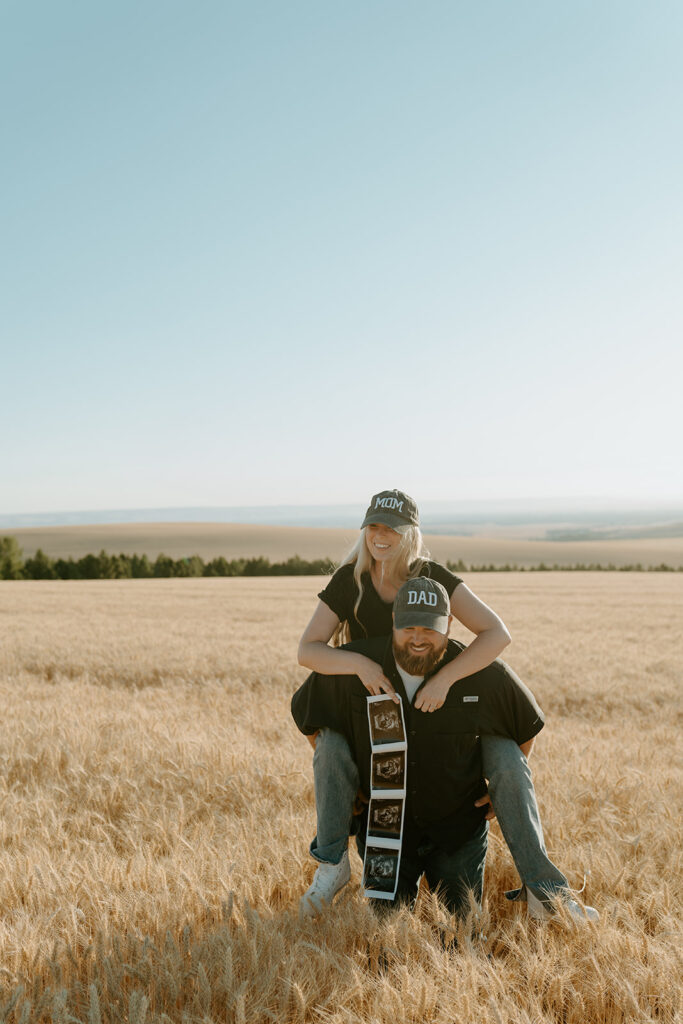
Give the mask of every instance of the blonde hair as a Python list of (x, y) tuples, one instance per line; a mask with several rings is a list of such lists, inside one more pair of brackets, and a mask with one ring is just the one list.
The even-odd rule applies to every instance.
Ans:
[[(411, 525), (399, 534), (401, 538), (392, 561), (393, 575), (399, 579), (401, 584), (407, 580), (419, 576), (425, 562), (430, 554), (426, 547), (419, 527)], [(358, 597), (354, 605), (353, 615), (360, 624), (357, 613), (364, 594), (362, 575), (372, 570), (373, 560), (366, 542), (366, 528), (362, 527), (357, 541), (343, 559), (341, 565), (354, 564), (353, 577), (358, 589)], [(332, 646), (340, 646), (351, 639), (348, 620), (339, 624), (332, 637)]]

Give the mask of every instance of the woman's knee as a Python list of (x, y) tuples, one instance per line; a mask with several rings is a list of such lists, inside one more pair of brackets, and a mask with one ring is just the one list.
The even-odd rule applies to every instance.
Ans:
[(513, 739), (507, 737), (491, 736), (481, 736), (482, 757), (484, 776), (490, 780), (510, 775), (525, 774), (528, 770), (528, 764), (525, 755)]
[(316, 743), (313, 760), (314, 765), (321, 766), (331, 763), (338, 767), (343, 764), (354, 763), (349, 744), (343, 735), (331, 729), (325, 728), (320, 730), (316, 738)]

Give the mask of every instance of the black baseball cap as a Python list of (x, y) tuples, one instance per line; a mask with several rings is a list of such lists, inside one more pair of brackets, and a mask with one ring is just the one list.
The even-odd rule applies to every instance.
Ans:
[(396, 489), (379, 492), (372, 497), (370, 504), (361, 525), (361, 529), (370, 524), (383, 524), (403, 533), (410, 526), (419, 526), (419, 516), (417, 506), (413, 498)]
[(406, 581), (397, 593), (393, 606), (394, 616), (394, 627), (400, 629), (419, 626), (437, 631), (442, 634), (448, 634), (449, 628), (450, 602), (448, 594), (444, 586), (437, 581), (426, 577), (419, 577)]

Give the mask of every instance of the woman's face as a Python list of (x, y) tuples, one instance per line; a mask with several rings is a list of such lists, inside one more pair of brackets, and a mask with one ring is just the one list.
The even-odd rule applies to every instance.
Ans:
[(380, 562), (386, 561), (395, 556), (401, 540), (401, 535), (390, 527), (383, 524), (369, 524), (365, 529), (366, 544), (372, 558)]

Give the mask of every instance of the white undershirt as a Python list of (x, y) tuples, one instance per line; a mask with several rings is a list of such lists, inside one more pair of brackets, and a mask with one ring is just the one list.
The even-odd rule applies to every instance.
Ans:
[(411, 675), (408, 673), (397, 664), (396, 667), (403, 681), (409, 701), (412, 704), (414, 696), (422, 682), (423, 682), (424, 676)]

